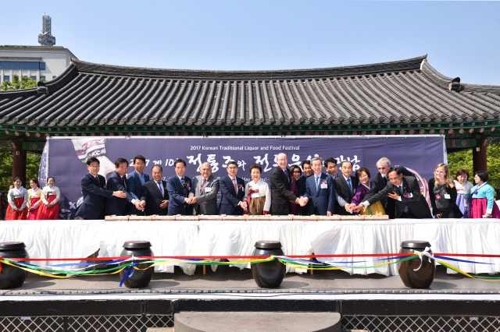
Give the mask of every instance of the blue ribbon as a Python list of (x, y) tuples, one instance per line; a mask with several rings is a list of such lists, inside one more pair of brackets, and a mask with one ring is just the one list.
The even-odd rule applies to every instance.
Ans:
[(122, 271), (124, 272), (119, 284), (119, 287), (122, 287), (126, 280), (132, 277), (134, 273), (135, 272), (134, 267), (138, 265), (137, 263), (133, 263), (129, 266), (127, 267)]

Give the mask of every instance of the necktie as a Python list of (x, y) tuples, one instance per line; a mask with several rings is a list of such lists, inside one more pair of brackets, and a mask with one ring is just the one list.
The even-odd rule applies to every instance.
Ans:
[(184, 177), (181, 177), (180, 180), (182, 186), (186, 185), (185, 184), (185, 182)]
[(236, 195), (238, 192), (238, 187), (236, 178), (233, 178), (232, 180)]
[(348, 178), (347, 181), (348, 186), (349, 186), (350, 193), (354, 192), (353, 191), (353, 188), (351, 180), (351, 178)]
[(205, 179), (203, 179), (201, 185), (200, 189), (201, 193), (204, 193), (204, 190), (207, 185), (208, 181)]
[(156, 183), (158, 184), (157, 185), (160, 192), (163, 198), (164, 194), (164, 193), (162, 185), (160, 181)]
[(319, 187), (320, 177), (321, 176), (316, 176), (315, 178), (316, 182), (316, 189), (317, 191)]

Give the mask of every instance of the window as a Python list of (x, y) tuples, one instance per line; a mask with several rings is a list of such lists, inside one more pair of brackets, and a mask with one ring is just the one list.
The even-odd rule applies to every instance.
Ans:
[(11, 80), (9, 75), (4, 75), (3, 77), (3, 81), (6, 82), (10, 82), (10, 80)]
[(39, 61), (8, 61), (0, 60), (0, 69), (9, 70), (31, 70), (35, 71), (42, 70), (46, 70), (46, 66), (45, 62)]
[(40, 75), (40, 81), (45, 82), (46, 80), (46, 76), (42, 75), (41, 77)]

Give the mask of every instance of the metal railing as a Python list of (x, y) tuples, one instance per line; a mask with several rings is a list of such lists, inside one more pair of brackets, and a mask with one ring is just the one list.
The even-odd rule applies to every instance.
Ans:
[(17, 332), (90, 332), (96, 331), (103, 332), (103, 331), (110, 332), (114, 331), (125, 332), (145, 332), (147, 328), (158, 327), (172, 327), (174, 322), (173, 314), (168, 315), (90, 315), (68, 316), (34, 316), (30, 317), (10, 316), (0, 317), (0, 331)]
[(475, 332), (500, 331), (500, 316), (423, 316), (401, 315), (389, 315), (385, 316), (377, 315), (344, 315), (342, 318), (342, 326), (344, 331), (357, 330), (373, 332), (451, 332), (449, 331), (458, 332)]

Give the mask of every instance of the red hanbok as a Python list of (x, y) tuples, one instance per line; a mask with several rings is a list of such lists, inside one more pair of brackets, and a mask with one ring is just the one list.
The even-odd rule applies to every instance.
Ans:
[[(41, 190), (42, 189), (38, 188), (36, 190), (30, 189), (28, 192), (29, 207), (27, 213), (27, 219), (30, 220), (37, 220), (38, 218), (39, 211), (42, 204), (41, 203)], [(37, 206), (34, 208), (32, 207)]]
[[(51, 187), (45, 186), (42, 192), (42, 205), (39, 211), (38, 218), (40, 220), (50, 220), (59, 219), (60, 206), (59, 203), (60, 195), (59, 188), (54, 186), (55, 187)], [(51, 203), (55, 203), (54, 205), (48, 206), (48, 204), (53, 204)]]
[(27, 207), (26, 209), (27, 201), (27, 197), (28, 197), (26, 189), (22, 187), (18, 188), (13, 188), (9, 190), (8, 195), (8, 204), (5, 217), (5, 220), (25, 220), (27, 217)]

